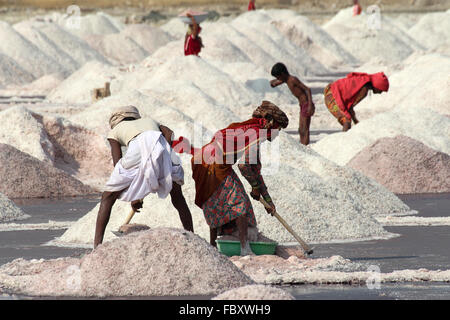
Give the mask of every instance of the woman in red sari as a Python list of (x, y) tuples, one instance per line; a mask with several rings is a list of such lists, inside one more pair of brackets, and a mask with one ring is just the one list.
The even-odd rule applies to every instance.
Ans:
[(266, 209), (268, 213), (273, 213), (275, 208), (261, 174), (261, 166), (259, 150), (259, 144), (267, 140), (271, 141), (275, 138), (279, 130), (287, 127), (289, 121), (285, 113), (269, 101), (264, 101), (253, 113), (251, 119), (238, 123), (232, 123), (228, 127), (216, 132), (211, 142), (199, 149), (192, 148), (183, 138), (173, 143), (174, 150), (178, 152), (188, 152), (193, 155), (192, 160), (193, 177), (196, 188), (195, 204), (202, 209), (207, 223), (210, 228), (210, 244), (215, 246), (218, 232), (234, 223), (239, 231), (239, 237), (241, 245), (241, 255), (253, 254), (249, 245), (247, 234), (248, 226), (256, 226), (256, 221), (251, 203), (243, 185), (232, 167), (237, 161), (241, 160), (238, 166), (239, 170), (252, 187), (251, 196), (258, 201), (261, 195), (270, 205), (271, 209)]

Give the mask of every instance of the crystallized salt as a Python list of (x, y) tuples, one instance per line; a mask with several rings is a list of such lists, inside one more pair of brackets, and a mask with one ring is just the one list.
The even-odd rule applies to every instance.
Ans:
[(63, 72), (65, 68), (52, 58), (43, 53), (40, 49), (17, 32), (6, 22), (0, 21), (0, 37), (2, 41), (0, 44), (0, 53), (10, 57), (22, 68), (31, 74), (35, 77), (40, 77), (48, 73)]
[(450, 192), (450, 155), (436, 151), (413, 139), (403, 136), (397, 136), (393, 138), (381, 138), (371, 145), (365, 148), (349, 161), (348, 166), (349, 166), (376, 180), (394, 193), (429, 193)]
[(18, 207), (9, 199), (4, 194), (0, 192), (0, 222), (6, 222), (25, 219), (30, 217), (30, 216), (24, 213), (23, 210)]
[(9, 145), (4, 144), (0, 144), (0, 174), (2, 177), (2, 183), (0, 187), (0, 192), (10, 198), (33, 198), (37, 197), (42, 198), (86, 195), (95, 191), (93, 190), (63, 171), (52, 166), (51, 164), (43, 162)]
[(411, 37), (428, 48), (434, 48), (444, 43), (449, 44), (450, 42), (450, 36), (448, 30), (450, 30), (450, 14), (447, 10), (447, 12), (438, 12), (428, 13), (422, 16), (422, 17), (415, 25), (410, 28), (408, 32)]
[(380, 22), (376, 21), (371, 23), (374, 16), (363, 13), (358, 16), (352, 16), (352, 8), (348, 8), (341, 11), (322, 27), (343, 46), (348, 51), (362, 62), (367, 61), (376, 56), (379, 56), (387, 60), (396, 61), (401, 61), (409, 56), (416, 50), (424, 48), (417, 43), (407, 34), (390, 21), (390, 19), (384, 15), (380, 15)]
[(250, 285), (238, 288), (229, 290), (211, 299), (213, 300), (296, 300), (293, 296), (285, 290), (269, 286), (261, 285)]
[(29, 261), (18, 259), (0, 267), (0, 286), (16, 293), (31, 295), (56, 296), (95, 296), (99, 297), (112, 296), (171, 296), (194, 295), (216, 295), (228, 290), (255, 283), (224, 256), (204, 240), (189, 232), (168, 228), (160, 228), (130, 234), (114, 241), (101, 245), (97, 249), (79, 259), (73, 258), (64, 258), (49, 260), (35, 260)]

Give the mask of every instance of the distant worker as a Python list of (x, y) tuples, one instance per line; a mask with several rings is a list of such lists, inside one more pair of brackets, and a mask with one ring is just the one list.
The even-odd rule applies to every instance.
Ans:
[(361, 14), (362, 10), (360, 3), (359, 5), (359, 0), (354, 0), (353, 3), (354, 3), (353, 8), (353, 16), (356, 16)]
[(355, 124), (359, 122), (355, 115), (354, 108), (359, 102), (365, 98), (371, 89), (376, 95), (389, 90), (389, 82), (387, 76), (382, 72), (374, 74), (360, 73), (353, 72), (348, 74), (346, 78), (340, 79), (330, 84), (325, 88), (324, 93), (325, 104), (331, 113), (336, 117), (338, 121), (343, 127), (343, 131), (348, 131), (351, 127), (352, 119)]
[(248, 11), (251, 11), (256, 10), (255, 3), (256, 0), (250, 0), (248, 6)]
[(184, 52), (185, 56), (191, 55), (195, 55), (198, 56), (201, 50), (204, 46), (203, 45), (202, 40), (199, 34), (201, 32), (201, 28), (200, 26), (196, 21), (193, 15), (187, 12), (186, 16), (190, 18), (191, 18), (191, 23), (189, 25), (188, 30), (185, 36), (184, 47)]
[(285, 65), (279, 62), (272, 67), (271, 74), (275, 79), (269, 82), (272, 88), (280, 85), (286, 83), (291, 92), (298, 100), (300, 108), (299, 117), (299, 129), (300, 143), (304, 145), (308, 145), (310, 141), (310, 130), (311, 118), (315, 111), (315, 106), (313, 102), (310, 88), (303, 84), (297, 77), (290, 75)]

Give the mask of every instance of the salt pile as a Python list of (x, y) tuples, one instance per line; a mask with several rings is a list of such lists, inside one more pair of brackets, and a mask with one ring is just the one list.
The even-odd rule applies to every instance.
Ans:
[(51, 260), (29, 260), (17, 259), (0, 267), (0, 286), (11, 292), (35, 296), (94, 296), (98, 297), (113, 296), (170, 296), (193, 295), (216, 295), (231, 289), (255, 283), (236, 267), (227, 257), (220, 254), (205, 241), (192, 233), (174, 229), (162, 228), (134, 233), (100, 246), (95, 250), (80, 259), (70, 258), (63, 258)]
[(110, 173), (111, 168), (113, 168), (109, 146), (107, 144), (104, 137), (96, 132), (72, 123), (64, 118), (48, 116), (43, 116), (42, 123), (46, 133), (51, 143), (54, 154), (53, 165), (58, 168), (64, 171), (86, 184), (100, 191)]
[(96, 88), (104, 88), (106, 82), (111, 82), (121, 71), (108, 64), (97, 61), (92, 61), (87, 63), (81, 68), (66, 79), (57, 87), (48, 94), (47, 99), (53, 102), (80, 104), (88, 104), (92, 102), (92, 90)]
[(2, 183), (0, 186), (0, 192), (11, 198), (55, 197), (84, 195), (94, 193), (94, 190), (86, 186), (65, 172), (39, 160), (8, 145), (0, 143), (0, 174), (2, 177)]
[(250, 285), (230, 290), (223, 293), (211, 299), (213, 300), (296, 300), (293, 296), (285, 290), (269, 286), (261, 285)]
[[(58, 59), (64, 59), (60, 57), (68, 56), (77, 63), (73, 69), (73, 62), (72, 62), (66, 66), (71, 73), (81, 67), (88, 62), (93, 61), (99, 61), (105, 63), (108, 61), (101, 54), (88, 45), (88, 43), (82, 39), (72, 34), (55, 23), (50, 23), (30, 22), (26, 21), (15, 25), (13, 27), (29, 37), (33, 37), (33, 33), (29, 29), (31, 28), (36, 30), (46, 37), (47, 41), (51, 41), (55, 47), (54, 50)], [(40, 45), (45, 47), (43, 43), (38, 42)], [(62, 62), (66, 60), (65, 58)]]
[(140, 62), (150, 54), (138, 44), (134, 40), (133, 38), (123, 34), (124, 33), (114, 33), (102, 36), (94, 35), (85, 36), (85, 40), (94, 48), (104, 56), (109, 58), (112, 63), (122, 65)]
[(32, 74), (25, 70), (13, 59), (9, 57), (4, 54), (0, 53), (0, 62), (1, 60), (0, 68), (0, 86), (13, 85), (18, 85), (27, 83), (33, 81), (34, 77)]
[(367, 61), (376, 56), (382, 57), (385, 61), (401, 61), (411, 55), (414, 51), (423, 49), (423, 47), (413, 39), (405, 32), (394, 24), (389, 18), (384, 15), (380, 15), (380, 22), (375, 22), (371, 24), (373, 17), (363, 12), (360, 16), (352, 16), (352, 8), (342, 9), (335, 17), (323, 25), (323, 28), (343, 46), (348, 51), (354, 56), (361, 61)]
[(444, 44), (450, 44), (450, 37), (448, 31), (450, 28), (450, 15), (449, 11), (445, 12), (438, 12), (428, 13), (423, 16), (415, 25), (410, 28), (408, 32), (410, 36), (428, 48), (431, 49), (435, 48)]
[(95, 14), (90, 14), (81, 16), (77, 19), (68, 20), (70, 18), (62, 19), (58, 19), (60, 25), (75, 35), (81, 38), (87, 35), (103, 35), (115, 33), (119, 33), (124, 27), (123, 23), (109, 15), (102, 12), (98, 12)]
[(302, 259), (295, 256), (290, 256), (287, 260), (274, 255), (261, 255), (259, 256), (243, 256), (245, 257), (236, 256), (230, 257), (230, 260), (240, 269), (257, 283), (262, 284), (271, 284), (292, 283), (296, 283), (294, 275), (302, 274), (313, 279), (316, 272), (332, 273), (333, 272), (346, 272), (351, 273), (360, 271), (364, 269), (364, 265), (352, 262), (340, 256), (332, 256), (328, 258)]
[(42, 125), (29, 110), (23, 107), (12, 107), (0, 112), (0, 120), (3, 124), (0, 128), (0, 143), (8, 144), (23, 152), (31, 155), (39, 160), (50, 163), (54, 160), (54, 152), (50, 141)]
[(10, 57), (25, 70), (30, 73), (33, 77), (37, 78), (50, 73), (64, 72), (65, 68), (52, 58), (43, 53), (40, 49), (17, 32), (6, 22), (0, 21), (0, 37), (2, 41), (0, 44), (0, 53)]
[(15, 85), (10, 83), (6, 84), (5, 88), (2, 89), (0, 94), (6, 96), (31, 96), (35, 95), (37, 96), (44, 95), (44, 96), (61, 84), (64, 79), (64, 75), (57, 73), (55, 74), (51, 74), (45, 75), (31, 82), (24, 84), (19, 85)]
[(343, 65), (353, 65), (358, 63), (358, 60), (352, 55), (321, 27), (315, 24), (305, 16), (297, 15), (286, 19), (275, 20), (271, 22), (274, 25), (295, 44), (304, 48), (308, 53), (310, 55), (326, 66), (331, 67), (340, 67)]
[(80, 66), (72, 57), (58, 46), (55, 42), (48, 38), (46, 34), (40, 30), (43, 27), (44, 23), (41, 23), (26, 21), (15, 24), (14, 26), (13, 26), (15, 30), (21, 34), (26, 39), (31, 42), (43, 52), (47, 55), (51, 57), (56, 61), (62, 66), (64, 67), (64, 72), (68, 75), (73, 72), (77, 70)]
[[(68, 174), (88, 185), (100, 189), (109, 175), (112, 165), (109, 147), (106, 142), (104, 137), (84, 127), (76, 125), (65, 119), (49, 115), (43, 116), (33, 112), (23, 107), (12, 107), (0, 112), (0, 119), (5, 119), (0, 131), (0, 143), (7, 144), (39, 160), (63, 170)], [(80, 194), (83, 190), (93, 192), (88, 188), (81, 189), (75, 194)], [(35, 164), (39, 167), (45, 164)], [(40, 174), (41, 179), (45, 177)]]
[[(22, 220), (30, 217), (30, 216), (26, 214), (9, 199), (0, 191), (0, 222), (7, 222), (17, 220)], [(4, 175), (1, 176), (4, 177)]]
[(381, 138), (371, 145), (362, 150), (348, 162), (348, 166), (353, 168), (376, 180), (393, 192), (398, 193), (423, 193), (450, 192), (450, 155), (436, 151), (413, 139), (403, 136), (397, 136), (393, 138)]
[(323, 156), (335, 162), (340, 165), (345, 165), (359, 152), (379, 139), (385, 137), (393, 137), (399, 135), (404, 135), (416, 140), (437, 151), (450, 154), (450, 142), (448, 138), (450, 135), (450, 118), (439, 114), (431, 110), (424, 111), (423, 109), (409, 105), (402, 105), (393, 110), (379, 114), (367, 120), (362, 121), (347, 132), (335, 133), (324, 138), (312, 145), (312, 149), (316, 151)]

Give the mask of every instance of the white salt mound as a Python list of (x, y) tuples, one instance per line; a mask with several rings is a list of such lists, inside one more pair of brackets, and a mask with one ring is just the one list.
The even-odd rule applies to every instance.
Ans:
[(450, 192), (450, 155), (436, 151), (415, 140), (405, 136), (397, 136), (393, 138), (382, 138), (378, 140), (373, 144), (365, 148), (349, 161), (348, 166), (360, 171), (383, 185), (393, 192), (398, 193), (429, 193)]
[(90, 14), (79, 17), (79, 21), (73, 21), (73, 23), (67, 23), (67, 19), (59, 21), (61, 25), (67, 30), (77, 36), (80, 37), (93, 34), (96, 35), (104, 35), (114, 33), (119, 33), (125, 26), (117, 19), (109, 15), (102, 12), (98, 12), (95, 14)]
[(371, 18), (367, 14), (363, 13), (358, 16), (352, 16), (352, 8), (348, 8), (340, 11), (329, 21), (323, 25), (323, 28), (333, 37), (351, 54), (361, 61), (368, 61), (373, 57), (378, 56), (391, 61), (401, 61), (409, 56), (416, 50), (423, 49), (418, 43), (394, 24), (385, 15), (381, 15), (381, 21), (378, 30), (377, 26), (371, 28), (368, 24)]
[(50, 92), (46, 98), (52, 102), (80, 104), (90, 104), (92, 101), (92, 90), (96, 88), (104, 88), (106, 82), (110, 82), (120, 74), (120, 70), (117, 69), (108, 64), (97, 61), (92, 61), (87, 63), (81, 68), (63, 81), (60, 85)]
[(212, 300), (296, 300), (293, 296), (285, 290), (269, 286), (261, 285), (249, 285), (239, 288), (230, 290), (223, 293), (217, 296), (212, 298)]
[(42, 30), (45, 26), (45, 22), (24, 21), (14, 25), (13, 28), (29, 41), (31, 42), (43, 52), (47, 55), (51, 57), (61, 65), (65, 68), (67, 75), (77, 70), (80, 66), (76, 60), (72, 58), (71, 54), (66, 53), (63, 49), (58, 46), (58, 44), (51, 40)]
[(358, 60), (351, 54), (321, 27), (313, 23), (311, 20), (304, 16), (297, 15), (288, 19), (276, 20), (271, 22), (287, 37), (295, 44), (306, 49), (309, 54), (323, 64), (329, 66), (339, 67), (343, 64), (352, 65), (358, 63)]
[(192, 233), (170, 228), (160, 228), (130, 234), (114, 241), (102, 245), (80, 259), (70, 258), (49, 260), (29, 261), (18, 259), (0, 267), (0, 286), (10, 291), (18, 294), (53, 296), (95, 296), (99, 297), (110, 296), (170, 296), (193, 295), (216, 295), (228, 290), (255, 283), (228, 259), (205, 241)]
[(140, 62), (150, 54), (143, 48), (131, 37), (122, 33), (112, 33), (114, 34), (100, 35), (89, 35), (85, 36), (85, 40), (89, 43), (91, 47), (95, 49), (104, 56), (108, 58), (113, 64), (123, 65)]
[(4, 54), (0, 53), (0, 86), (14, 85), (18, 85), (28, 83), (34, 80), (35, 77), (32, 74), (25, 70), (13, 59)]
[(35, 114), (29, 110), (21, 106), (14, 106), (0, 112), (0, 121), (2, 122), (2, 126), (0, 126), (0, 143), (11, 145), (21, 151), (29, 154), (42, 161), (51, 163), (55, 157), (53, 148), (48, 136), (42, 124), (35, 118)]
[(9, 199), (4, 194), (0, 192), (0, 222), (7, 222), (17, 220), (22, 220), (30, 217), (29, 215), (24, 213), (23, 210), (18, 207)]
[(64, 72), (65, 68), (51, 57), (45, 54), (37, 47), (32, 43), (26, 39), (16, 31), (6, 22), (0, 21), (0, 38), (3, 40), (0, 44), (0, 53), (6, 55), (15, 60), (15, 61), (22, 68), (37, 78), (50, 73)]
[(443, 44), (450, 44), (450, 36), (448, 30), (450, 30), (450, 14), (447, 10), (447, 12), (438, 12), (428, 13), (423, 16), (416, 24), (409, 29), (408, 34), (418, 42), (431, 49), (439, 46)]

